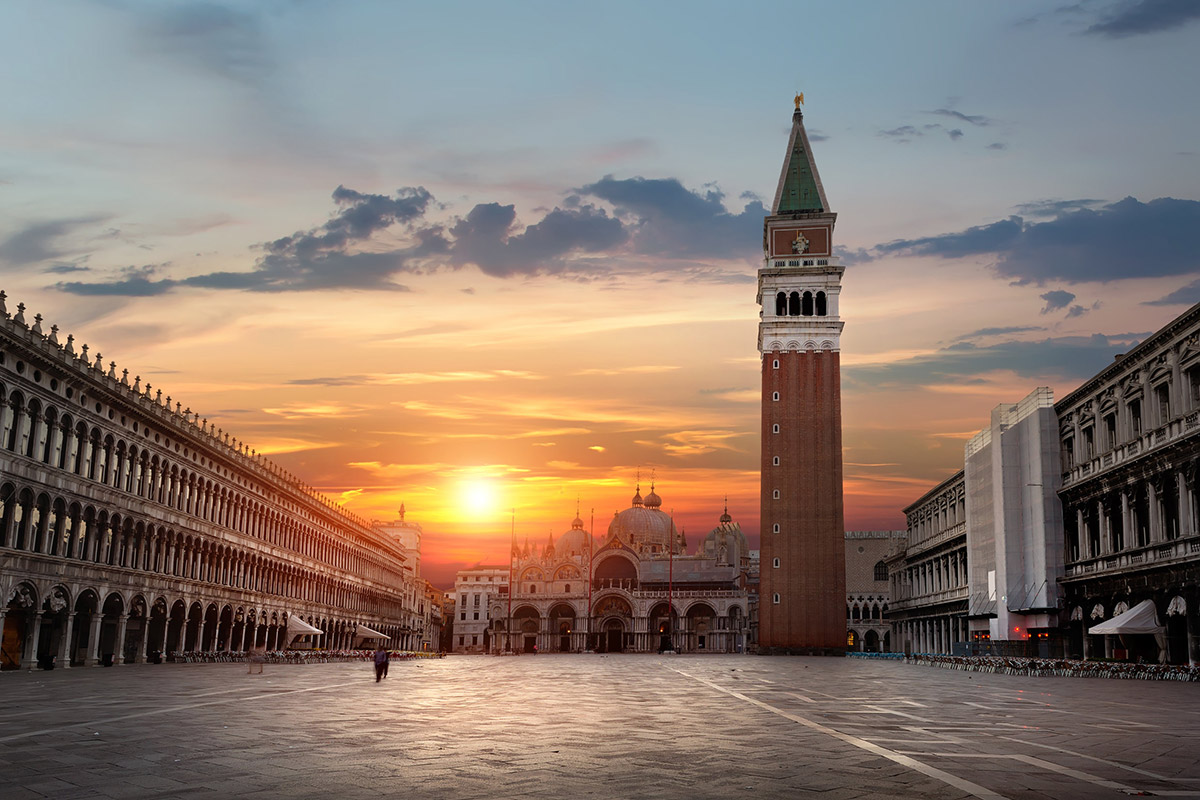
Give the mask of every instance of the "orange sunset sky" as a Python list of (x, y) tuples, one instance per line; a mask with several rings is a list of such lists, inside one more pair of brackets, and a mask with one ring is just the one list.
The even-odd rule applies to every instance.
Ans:
[[(24, 73), (0, 120), (0, 288), (51, 323), (222, 427), (364, 518), (393, 519), (401, 503), (424, 530), (424, 574), (446, 588), (461, 565), (505, 562), (512, 509), (518, 540), (541, 544), (568, 529), (577, 507), (600, 535), (615, 511), (628, 507), (639, 469), (693, 543), (716, 524), (724, 502), (757, 546), (759, 388), (754, 274), (761, 260), (761, 225), (783, 161), (795, 90), (806, 92), (805, 123), (837, 224), (835, 240), (847, 268), (841, 297), (846, 528), (902, 529), (902, 508), (962, 465), (962, 447), (995, 407), (1048, 384), (1059, 397), (1200, 298), (1200, 172), (1196, 13), (1156, 14), (1157, 3), (1095, 3), (1053, 12), (1043, 3), (690, 4), (686, 18), (640, 4), (405, 7), (401, 4), (76, 3), (7, 5), (0, 44)], [(762, 40), (803, 8), (803, 23), (775, 47)]]

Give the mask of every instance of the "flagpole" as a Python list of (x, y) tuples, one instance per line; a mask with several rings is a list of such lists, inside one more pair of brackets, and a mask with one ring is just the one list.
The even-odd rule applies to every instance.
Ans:
[(593, 649), (592, 640), (592, 590), (593, 580), (592, 567), (594, 560), (593, 556), (594, 552), (594, 507), (590, 511), (589, 534), (589, 545), (588, 550), (589, 560), (588, 569), (589, 573), (588, 578), (588, 604), (587, 627), (587, 640), (585, 643), (585, 651), (590, 651)]
[(669, 570), (668, 593), (668, 604), (667, 611), (669, 640), (671, 652), (675, 652), (673, 618), (672, 614), (673, 608), (673, 553), (675, 544), (674, 537), (673, 508), (670, 516), (669, 547)]
[(515, 555), (515, 507), (512, 511), (510, 530), (510, 558), (508, 582), (508, 598), (506, 628), (506, 650), (511, 653), (512, 651), (511, 644), (512, 596), (514, 591), (513, 578), (513, 563)]

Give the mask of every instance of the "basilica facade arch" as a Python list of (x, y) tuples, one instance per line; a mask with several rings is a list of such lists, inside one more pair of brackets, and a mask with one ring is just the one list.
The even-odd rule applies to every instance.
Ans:
[[(743, 652), (749, 642), (749, 594), (746, 587), (751, 555), (744, 535), (726, 511), (715, 528), (689, 552), (683, 535), (677, 531), (653, 489), (643, 500), (639, 489), (630, 508), (615, 514), (605, 537), (593, 537), (577, 516), (570, 530), (540, 547), (514, 547), (512, 559), (513, 584), (511, 598), (506, 585), (489, 597), (487, 652), (657, 652), (668, 644), (678, 652)], [(481, 651), (464, 642), (454, 648), (463, 652)]]

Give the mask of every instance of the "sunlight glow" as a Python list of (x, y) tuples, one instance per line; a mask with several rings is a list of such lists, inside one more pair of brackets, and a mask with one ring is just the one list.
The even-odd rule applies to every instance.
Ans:
[(483, 516), (496, 511), (497, 496), (496, 487), (488, 480), (476, 479), (464, 483), (462, 487), (463, 509), (475, 516)]

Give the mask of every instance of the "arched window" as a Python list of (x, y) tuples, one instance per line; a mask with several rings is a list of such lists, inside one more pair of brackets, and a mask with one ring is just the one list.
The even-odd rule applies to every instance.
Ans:
[(779, 533), (780, 531), (780, 525), (777, 523), (773, 525), (773, 532), (775, 533)]
[(816, 306), (815, 310), (817, 316), (827, 316), (827, 300), (825, 292), (816, 292)]
[(774, 593), (773, 596), (773, 604), (780, 604), (780, 594), (778, 593)]
[(788, 310), (788, 314), (791, 316), (796, 316), (800, 314), (800, 298), (798, 292), (792, 292), (789, 297)]
[(776, 316), (782, 316), (787, 314), (787, 295), (783, 292), (778, 292), (776, 299)]
[(775, 557), (773, 560), (773, 568), (780, 568), (780, 563), (781, 565), (780, 559), (779, 557)]
[(780, 432), (780, 428), (779, 424), (774, 424), (773, 427), (773, 431), (772, 429), (773, 434), (777, 434)]
[(886, 564), (881, 559), (874, 567), (874, 581), (884, 581), (888, 580), (888, 572)]
[(773, 465), (775, 466), (779, 466), (780, 464), (780, 457), (778, 456), (774, 456), (773, 459)]
[(801, 312), (802, 316), (813, 316), (813, 294), (809, 291), (805, 291), (802, 300), (802, 308)]
[(774, 490), (773, 491), (773, 499), (780, 499), (780, 490), (776, 489)]

